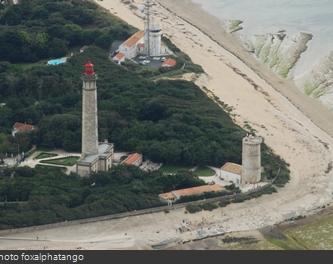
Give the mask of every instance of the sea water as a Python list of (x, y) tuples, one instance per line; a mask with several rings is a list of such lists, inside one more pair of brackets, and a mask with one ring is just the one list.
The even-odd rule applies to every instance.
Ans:
[(206, 11), (224, 21), (231, 20), (243, 20), (243, 29), (239, 34), (249, 37), (256, 34), (275, 33), (280, 30), (286, 30), (287, 35), (292, 35), (299, 32), (312, 33), (313, 39), (309, 42), (307, 51), (303, 53), (299, 61), (295, 66), (294, 73), (295, 78), (304, 74), (332, 51), (333, 51), (333, 0), (193, 0), (193, 2), (201, 5)]

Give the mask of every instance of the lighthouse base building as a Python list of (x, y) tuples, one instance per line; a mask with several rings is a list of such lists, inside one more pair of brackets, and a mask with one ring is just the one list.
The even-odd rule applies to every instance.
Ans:
[(81, 157), (77, 164), (77, 173), (82, 177), (87, 177), (92, 174), (102, 171), (107, 171), (111, 170), (112, 166), (113, 157), (114, 149), (113, 144), (111, 144), (106, 142), (104, 143), (99, 143), (98, 150), (98, 154), (92, 155), (88, 155)]
[(85, 66), (85, 71), (82, 77), (83, 82), (82, 118), (82, 155), (76, 166), (77, 173), (82, 177), (87, 177), (94, 173), (102, 171), (109, 171), (112, 167), (114, 148), (113, 144), (106, 141), (99, 143), (98, 138), (98, 120), (97, 97), (97, 76), (94, 71), (94, 65), (89, 61)]

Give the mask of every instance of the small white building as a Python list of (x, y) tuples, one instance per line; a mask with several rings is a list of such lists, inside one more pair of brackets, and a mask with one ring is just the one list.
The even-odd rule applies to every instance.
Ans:
[(220, 178), (225, 181), (227, 182), (234, 183), (237, 187), (241, 185), (242, 166), (238, 164), (227, 162), (220, 170)]

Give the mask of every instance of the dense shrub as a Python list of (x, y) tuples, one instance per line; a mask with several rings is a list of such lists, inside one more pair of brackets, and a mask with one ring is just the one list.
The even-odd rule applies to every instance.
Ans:
[(219, 206), (215, 203), (204, 203), (206, 204), (202, 204), (201, 207), (203, 210), (208, 211), (212, 211), (218, 208)]
[(187, 205), (186, 207), (186, 211), (192, 214), (202, 211), (202, 208), (198, 205)]
[(12, 62), (35, 62), (45, 58), (65, 56), (72, 48), (90, 44), (95, 44), (103, 48), (109, 48), (113, 40), (124, 39), (128, 37), (133, 31), (128, 25), (111, 16), (107, 16), (94, 4), (88, 1), (68, 0), (61, 0), (57, 1), (49, 0), (24, 0), (18, 5), (13, 5), (8, 7), (0, 13), (0, 59)]
[[(218, 166), (228, 161), (241, 163), (241, 141), (246, 132), (233, 123), (229, 115), (218, 106), (191, 82), (181, 81), (163, 81), (155, 82), (149, 81), (141, 75), (113, 64), (108, 59), (108, 52), (96, 47), (91, 47), (84, 53), (73, 57), (67, 64), (56, 67), (48, 67), (39, 64), (23, 65), (0, 63), (0, 99), (8, 105), (0, 109), (0, 133), (9, 134), (13, 123), (18, 121), (37, 124), (39, 128), (37, 137), (30, 134), (24, 141), (25, 147), (34, 144), (48, 148), (63, 148), (69, 151), (80, 151), (81, 137), (81, 79), (82, 65), (88, 59), (92, 59), (99, 75), (98, 87), (99, 103), (99, 124), (100, 138), (114, 142), (117, 149), (140, 152), (153, 161), (183, 165), (209, 165)], [(107, 15), (91, 1), (67, 0), (52, 1), (48, 0), (27, 0), (18, 5), (12, 6), (0, 12), (0, 50), (0, 58), (11, 61), (34, 61), (50, 56), (49, 52), (58, 53), (53, 55), (58, 55), (75, 46), (94, 43), (103, 46), (115, 39), (126, 39), (133, 29), (113, 16)], [(289, 174), (285, 162), (275, 156), (267, 147), (263, 146), (263, 163), (265, 167), (265, 178), (270, 179), (275, 178), (280, 167), (278, 183), (282, 185), (288, 180)], [(190, 61), (187, 55), (183, 53), (168, 40), (164, 39), (170, 48), (179, 55), (178, 60)], [(14, 153), (15, 143), (4, 139), (0, 143), (0, 147)]]
[(146, 173), (134, 167), (115, 167), (112, 172), (96, 174), (89, 178), (81, 178), (75, 175), (66, 175), (62, 169), (41, 166), (35, 169), (25, 168), (18, 168), (12, 175), (13, 170), (0, 173), (0, 229), (45, 224), (61, 221), (92, 217), (149, 208), (163, 205), (159, 199), (157, 194), (174, 190), (174, 187), (189, 187), (205, 184), (194, 177), (189, 174), (183, 174), (175, 175), (170, 179), (158, 172), (150, 173)]

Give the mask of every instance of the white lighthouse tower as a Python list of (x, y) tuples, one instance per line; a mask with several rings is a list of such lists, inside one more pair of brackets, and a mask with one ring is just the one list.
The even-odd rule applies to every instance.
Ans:
[(148, 57), (156, 57), (161, 56), (162, 33), (162, 31), (159, 24), (156, 20), (153, 15), (153, 9), (152, 11), (153, 4), (151, 0), (145, 0), (145, 21), (144, 40), (145, 52)]

